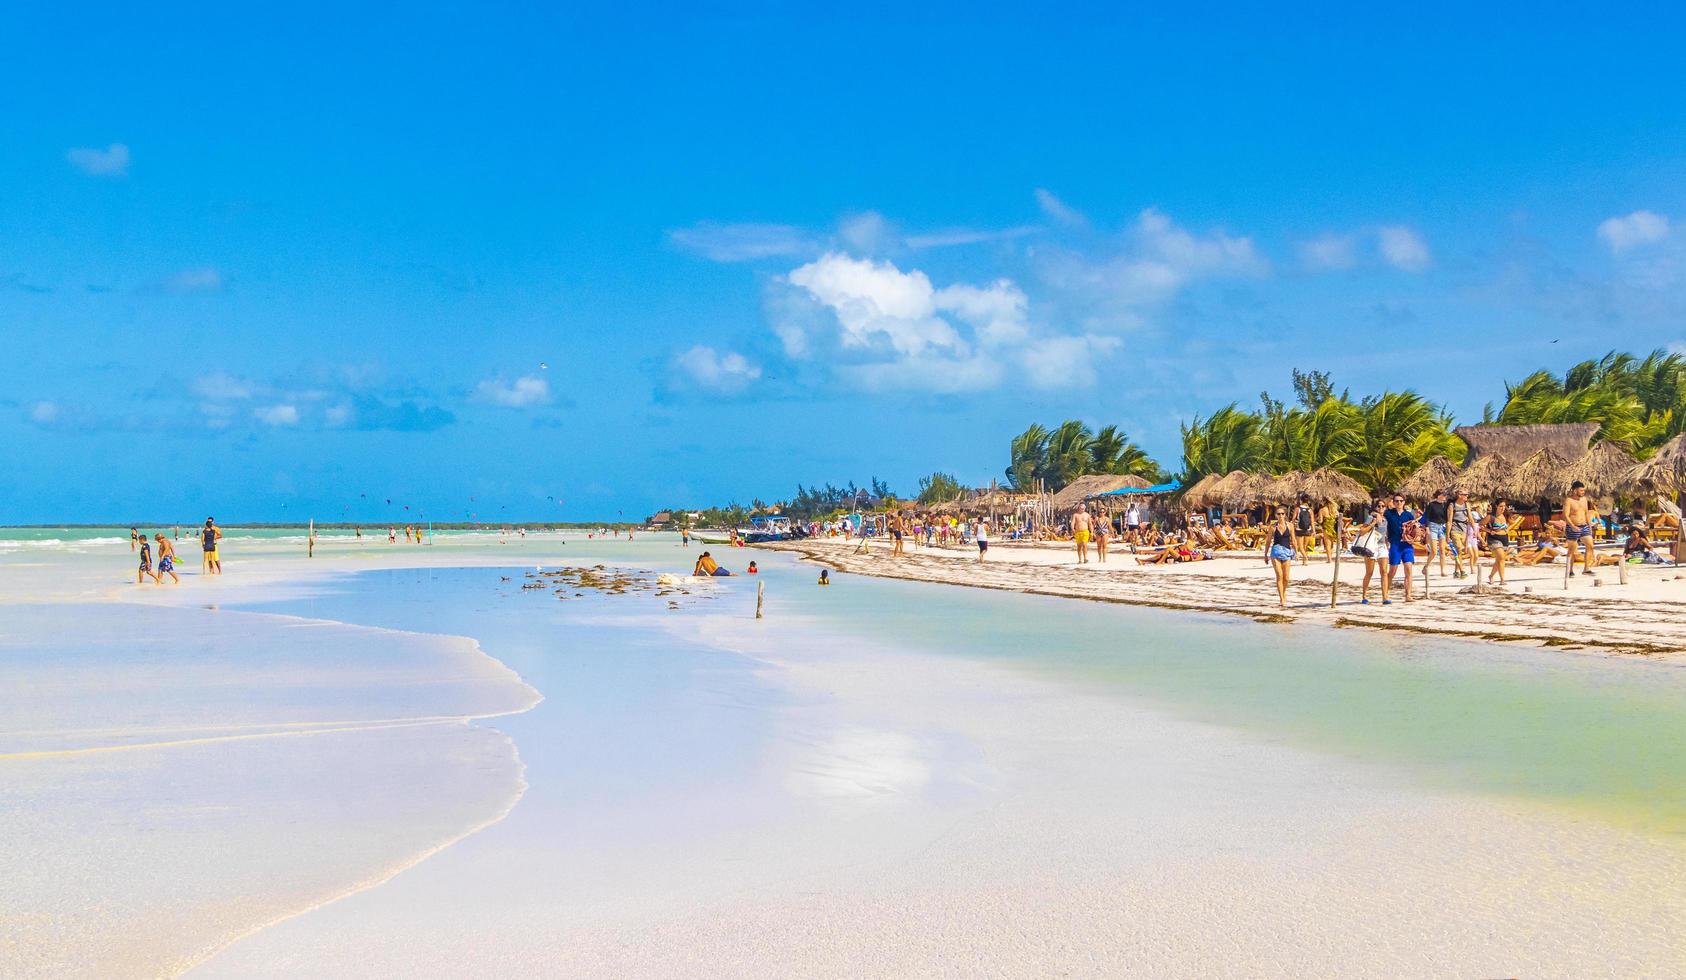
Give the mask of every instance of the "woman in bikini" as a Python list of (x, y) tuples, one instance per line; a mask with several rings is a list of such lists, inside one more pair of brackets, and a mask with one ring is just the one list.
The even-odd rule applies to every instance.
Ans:
[(1505, 565), (1509, 544), (1509, 532), (1512, 520), (1508, 502), (1503, 500), (1496, 500), (1493, 504), (1489, 515), (1483, 524), (1488, 548), (1492, 555), (1493, 565), (1485, 581), (1489, 585), (1493, 584), (1493, 578), (1497, 577), (1499, 586), (1505, 585)]
[(1326, 563), (1333, 562), (1336, 550), (1342, 547), (1339, 525), (1339, 508), (1331, 501), (1325, 501), (1318, 512), (1319, 530), (1319, 542), (1325, 554)]
[(1275, 573), (1275, 583), (1279, 601), (1279, 608), (1287, 608), (1286, 599), (1291, 564), (1295, 556), (1296, 539), (1295, 526), (1290, 520), (1286, 509), (1278, 509), (1272, 528), (1267, 555)]

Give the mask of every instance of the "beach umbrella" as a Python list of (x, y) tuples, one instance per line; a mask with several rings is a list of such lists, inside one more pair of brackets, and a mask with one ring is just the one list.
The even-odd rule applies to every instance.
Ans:
[(1619, 489), (1661, 493), (1686, 492), (1686, 434), (1681, 434), (1670, 440), (1648, 459), (1629, 468), (1621, 477)]
[(1218, 474), (1212, 473), (1205, 476), (1183, 491), (1182, 498), (1185, 506), (1193, 508), (1202, 508), (1208, 506), (1213, 502), (1207, 496), (1212, 486), (1216, 484), (1222, 477)]
[(1557, 500), (1565, 494), (1567, 487), (1565, 475), (1569, 462), (1550, 447), (1541, 447), (1511, 474), (1508, 491), (1511, 496), (1524, 501)]
[(1243, 475), (1224, 496), (1225, 509), (1234, 510), (1250, 506), (1264, 500), (1264, 495), (1272, 482), (1272, 478), (1263, 474), (1252, 473)]
[(1270, 479), (1263, 486), (1260, 497), (1264, 502), (1279, 505), (1290, 505), (1296, 503), (1307, 475), (1297, 470), (1291, 470), (1279, 476)]
[(1454, 485), (1454, 490), (1466, 492), (1477, 498), (1493, 498), (1503, 496), (1509, 492), (1515, 468), (1503, 455), (1488, 452), (1460, 473)]
[(1598, 443), (1584, 456), (1569, 465), (1564, 478), (1565, 487), (1576, 481), (1583, 482), (1594, 497), (1604, 498), (1625, 491), (1625, 477), (1637, 464), (1636, 459), (1620, 444), (1606, 440)]
[(1436, 492), (1451, 489), (1460, 477), (1459, 469), (1443, 455), (1437, 455), (1430, 459), (1417, 469), (1398, 489), (1399, 493), (1412, 500), (1423, 501), (1431, 499)]
[(1206, 492), (1206, 499), (1209, 505), (1226, 506), (1228, 497), (1249, 475), (1244, 471), (1237, 469), (1220, 478), (1209, 487)]
[(1309, 495), (1313, 501), (1320, 503), (1327, 501), (1342, 506), (1368, 503), (1371, 497), (1362, 485), (1354, 478), (1330, 467), (1323, 467), (1306, 476), (1301, 485), (1301, 491)]

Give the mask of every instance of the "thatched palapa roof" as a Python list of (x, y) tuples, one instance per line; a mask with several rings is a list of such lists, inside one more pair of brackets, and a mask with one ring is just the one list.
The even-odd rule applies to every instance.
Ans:
[(1627, 487), (1625, 476), (1638, 462), (1622, 445), (1606, 440), (1598, 443), (1586, 455), (1570, 464), (1563, 479), (1566, 486), (1576, 481), (1583, 482), (1594, 497), (1604, 497), (1623, 492)]
[(1207, 493), (1222, 477), (1218, 474), (1212, 473), (1205, 476), (1182, 491), (1181, 498), (1184, 506), (1195, 508), (1210, 506), (1211, 502), (1207, 499)]
[(1514, 461), (1525, 460), (1541, 449), (1550, 448), (1565, 460), (1577, 460), (1587, 453), (1591, 440), (1599, 429), (1598, 423), (1566, 423), (1560, 424), (1503, 425), (1491, 424), (1458, 427), (1453, 431), (1469, 445), (1469, 452), (1465, 460), (1466, 467), (1472, 465), (1485, 455), (1496, 454)]
[(1300, 491), (1305, 493), (1315, 502), (1320, 504), (1327, 501), (1343, 506), (1368, 502), (1372, 497), (1357, 480), (1332, 468), (1325, 467), (1305, 476), (1300, 485)]
[(1472, 497), (1487, 498), (1502, 496), (1509, 492), (1515, 468), (1503, 454), (1489, 453), (1482, 456), (1460, 473), (1455, 483), (1455, 489), (1469, 493)]
[(1544, 499), (1555, 500), (1566, 494), (1567, 483), (1564, 477), (1569, 462), (1549, 447), (1544, 447), (1536, 451), (1515, 470), (1511, 478), (1509, 493), (1520, 500), (1531, 502)]
[(1247, 507), (1258, 503), (1265, 499), (1265, 495), (1273, 481), (1271, 477), (1261, 474), (1249, 473), (1243, 475), (1224, 496), (1223, 507), (1232, 510)]
[(1056, 512), (1074, 510), (1090, 496), (1126, 488), (1140, 489), (1152, 486), (1152, 482), (1138, 476), (1126, 475), (1095, 474), (1078, 477), (1053, 496), (1052, 503)]
[(1622, 476), (1622, 484), (1625, 489), (1662, 493), (1672, 493), (1686, 490), (1686, 432), (1666, 442), (1651, 458), (1632, 467)]
[(1206, 489), (1205, 496), (1209, 506), (1225, 506), (1229, 494), (1236, 490), (1239, 486), (1248, 476), (1244, 470), (1236, 469), (1221, 477)]
[(1267, 503), (1283, 505), (1296, 503), (1307, 474), (1296, 470), (1292, 470), (1268, 480), (1263, 486), (1260, 499)]
[(1461, 471), (1443, 455), (1437, 455), (1422, 465), (1398, 488), (1398, 492), (1412, 501), (1429, 501), (1438, 491), (1450, 491), (1459, 478)]

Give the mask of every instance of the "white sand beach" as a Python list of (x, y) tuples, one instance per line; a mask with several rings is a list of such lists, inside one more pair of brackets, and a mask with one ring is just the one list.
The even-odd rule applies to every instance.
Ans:
[(863, 553), (857, 540), (818, 538), (756, 546), (803, 554), (836, 569), (870, 575), (1151, 606), (1230, 613), (1261, 619), (1410, 631), (1504, 641), (1523, 641), (1668, 658), (1686, 653), (1686, 567), (1628, 565), (1625, 577), (1616, 566), (1603, 566), (1590, 578), (1578, 568), (1566, 582), (1563, 562), (1525, 566), (1511, 563), (1504, 587), (1475, 589), (1473, 578), (1457, 580), (1419, 561), (1412, 595), (1423, 603), (1401, 601), (1402, 577), (1396, 574), (1392, 606), (1381, 605), (1379, 580), (1371, 586), (1368, 605), (1360, 603), (1364, 564), (1348, 556), (1339, 563), (1339, 591), (1332, 590), (1337, 568), (1320, 558), (1292, 565), (1288, 609), (1279, 609), (1270, 569), (1258, 552), (1218, 554), (1213, 560), (1181, 564), (1143, 565), (1126, 549), (1114, 548), (1106, 561), (1078, 565), (1072, 543), (995, 543), (981, 565), (972, 546), (928, 547), (910, 545), (906, 556), (892, 558), (888, 541), (874, 540)]
[[(694, 557), (665, 536), (604, 542), (538, 536), (441, 538), (434, 548), (328, 542), (308, 561), (295, 541), (230, 540), (220, 581), (189, 574), (180, 588), (129, 585), (126, 542), (0, 556), (0, 666), (5, 694), (6, 880), (25, 884), (0, 898), (0, 973), (48, 976), (515, 976), (1342, 975), (1670, 976), (1686, 970), (1686, 849), (1680, 845), (1686, 780), (1663, 749), (1624, 770), (1602, 746), (1561, 754), (1552, 739), (1675, 740), (1686, 681), (1672, 663), (1285, 624), (855, 577), (815, 590), (812, 565), (762, 551), (731, 554), (763, 564), (769, 616), (754, 620), (754, 580), (740, 577), (678, 591), (653, 584)], [(635, 584), (623, 594), (562, 586), (539, 569), (622, 566)]]

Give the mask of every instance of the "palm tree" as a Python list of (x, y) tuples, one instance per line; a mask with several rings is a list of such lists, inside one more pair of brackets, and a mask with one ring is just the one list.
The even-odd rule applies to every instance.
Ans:
[(1598, 422), (1599, 439), (1625, 444), (1641, 456), (1686, 428), (1686, 357), (1656, 349), (1641, 360), (1630, 354), (1612, 351), (1599, 360), (1586, 360), (1570, 367), (1560, 379), (1544, 370), (1534, 372), (1515, 385), (1506, 384), (1506, 400), (1495, 421), (1503, 424)]
[(1044, 477), (1051, 489), (1056, 491), (1064, 487), (1077, 478), (1091, 472), (1092, 457), (1091, 446), (1094, 436), (1087, 426), (1077, 420), (1066, 420), (1049, 435)]
[(1452, 433), (1450, 416), (1414, 392), (1406, 391), (1367, 397), (1360, 404), (1358, 437), (1335, 467), (1373, 490), (1395, 487), (1433, 455), (1445, 455), (1454, 460), (1460, 460), (1465, 450), (1463, 443)]
[(1188, 484), (1210, 473), (1226, 474), (1235, 469), (1252, 470), (1258, 468), (1264, 456), (1265, 444), (1262, 419), (1258, 415), (1241, 410), (1234, 402), (1205, 419), (1196, 415), (1192, 421), (1181, 426), (1183, 449), (1183, 483)]
[(1014, 438), (1010, 445), (1010, 463), (1005, 472), (1009, 483), (1017, 491), (1027, 492), (1035, 489), (1036, 480), (1044, 474), (1047, 464), (1049, 437), (1047, 429), (1039, 424), (1032, 424), (1025, 432)]

